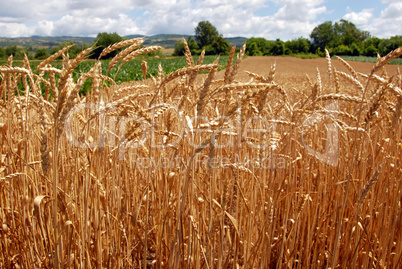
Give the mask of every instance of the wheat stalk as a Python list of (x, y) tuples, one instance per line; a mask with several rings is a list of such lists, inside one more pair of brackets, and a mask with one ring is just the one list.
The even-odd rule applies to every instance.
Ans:
[(205, 100), (207, 96), (212, 80), (214, 79), (217, 68), (213, 68), (209, 73), (207, 79), (205, 80), (203, 89), (200, 91), (199, 96), (197, 102), (197, 115), (198, 117), (202, 116), (202, 113), (205, 106)]
[(364, 90), (364, 88), (360, 81), (359, 82), (356, 78), (345, 73), (340, 71), (336, 71), (335, 73), (340, 76), (345, 78), (357, 86), (361, 91), (362, 93)]
[(194, 67), (194, 62), (192, 57), (191, 52), (188, 45), (187, 40), (186, 42), (185, 38), (182, 38), (185, 51), (184, 50), (184, 54), (186, 61), (187, 67)]
[(236, 49), (236, 46), (232, 46), (231, 50), (230, 51), (229, 56), (226, 67), (225, 71), (224, 80), (224, 84), (228, 84), (229, 83), (229, 79), (232, 66), (232, 64)]
[(146, 61), (142, 61), (141, 63), (142, 71), (144, 79), (146, 79), (147, 72), (148, 66)]
[(131, 44), (131, 45), (117, 54), (109, 63), (108, 68), (108, 73), (118, 62), (129, 54), (143, 43), (143, 39), (138, 39), (140, 40), (134, 40), (134, 42), (129, 44)]
[[(160, 46), (150, 46), (144, 48), (138, 49), (130, 53), (126, 56), (124, 57), (120, 66), (119, 67), (120, 70), (121, 66), (128, 62), (134, 58), (140, 55), (157, 50), (159, 50), (163, 48)], [(109, 65), (109, 72), (110, 70), (111, 69)]]
[(142, 38), (134, 38), (132, 39), (124, 40), (113, 44), (108, 46), (109, 47), (104, 48), (98, 58), (98, 60), (104, 56), (120, 48), (131, 45), (129, 50), (127, 50), (125, 55), (126, 55), (131, 51), (142, 44), (144, 41), (144, 39)]
[(70, 45), (61, 49), (57, 52), (53, 54), (39, 64), (36, 68), (39, 71), (43, 70), (43, 68), (52, 62), (66, 52), (74, 45)]
[(379, 59), (377, 63), (374, 66), (371, 72), (372, 73), (376, 72), (377, 70), (381, 68), (392, 60), (402, 55), (402, 47), (400, 47), (392, 51), (385, 56)]
[(338, 56), (336, 56), (338, 60), (340, 60), (343, 65), (349, 70), (352, 75), (352, 76), (356, 81), (358, 76), (357, 73), (350, 65), (350, 64), (345, 61), (345, 60)]
[(376, 181), (377, 183), (378, 176), (381, 169), (381, 164), (380, 164), (375, 172), (369, 181), (364, 187), (362, 191), (359, 199), (359, 203), (361, 203), (364, 199), (366, 196), (368, 192), (373, 186)]
[(227, 83), (230, 84), (233, 82), (234, 78), (235, 77), (237, 73), (243, 58), (245, 54), (246, 48), (246, 44), (245, 42), (241, 49), (237, 57), (236, 63), (235, 63), (229, 76), (227, 80)]

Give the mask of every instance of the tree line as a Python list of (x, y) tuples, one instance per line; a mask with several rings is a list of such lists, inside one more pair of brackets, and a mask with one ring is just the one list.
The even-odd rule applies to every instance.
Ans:
[(314, 28), (310, 35), (310, 39), (302, 37), (284, 42), (279, 39), (272, 41), (261, 38), (251, 38), (246, 41), (248, 49), (247, 55), (281, 55), (304, 54), (315, 54), (321, 56), (325, 56), (325, 49), (327, 49), (331, 55), (365, 56), (374, 57), (378, 54), (385, 55), (397, 48), (402, 46), (402, 36), (398, 35), (392, 37), (388, 39), (381, 39), (374, 36), (371, 36), (369, 32), (358, 29), (353, 23), (346, 20), (342, 20), (334, 23), (330, 21), (325, 22)]
[[(327, 21), (315, 27), (308, 38), (302, 37), (286, 41), (278, 39), (274, 40), (268, 40), (262, 37), (255, 37), (249, 38), (246, 42), (247, 47), (246, 54), (252, 56), (283, 55), (291, 55), (310, 54), (324, 57), (327, 48), (331, 55), (367, 56), (374, 57), (378, 54), (385, 55), (397, 48), (402, 46), (402, 35), (397, 35), (387, 39), (381, 39), (374, 36), (371, 36), (369, 32), (360, 30), (351, 22), (343, 19), (337, 22)], [(78, 46), (72, 42), (64, 42), (52, 48), (43, 48), (33, 49), (32, 46), (25, 48), (21, 48), (16, 46), (0, 47), (0, 58), (5, 58), (12, 54), (17, 59), (22, 59), (26, 55), (31, 59), (44, 59), (64, 47), (69, 45), (73, 45), (69, 50), (70, 57), (74, 58), (78, 53), (94, 44), (95, 48), (90, 57), (97, 58), (105, 47), (125, 39), (116, 33), (105, 33), (99, 33), (93, 44), (86, 44)], [(193, 55), (199, 55), (203, 49), (206, 55), (225, 55), (229, 54), (231, 46), (227, 40), (218, 32), (217, 28), (208, 21), (200, 21), (195, 29), (195, 36), (190, 36), (187, 40), (187, 44)], [(180, 40), (176, 42), (173, 56), (179, 56), (184, 55), (184, 42)], [(120, 51), (117, 50), (106, 57), (112, 57)]]
[[(381, 39), (374, 36), (371, 36), (369, 32), (360, 30), (351, 22), (343, 19), (334, 23), (330, 21), (325, 22), (315, 27), (308, 38), (302, 37), (286, 41), (278, 39), (274, 40), (268, 40), (262, 37), (255, 37), (249, 38), (246, 42), (247, 47), (246, 54), (252, 56), (284, 55), (305, 54), (314, 54), (322, 57), (325, 56), (325, 49), (328, 49), (331, 55), (336, 54), (336, 55), (365, 56), (375, 57), (377, 54), (384, 55), (397, 48), (402, 46), (402, 36), (394, 36), (388, 39)], [(190, 36), (187, 42), (190, 49), (193, 54), (199, 54), (204, 48), (206, 54), (228, 54), (230, 49), (230, 45), (218, 32), (214, 26), (207, 21), (201, 21), (195, 29), (195, 39)], [(182, 41), (177, 41), (175, 48), (174, 55), (183, 55), (184, 51), (184, 45)]]
[[(20, 48), (15, 45), (9, 46), (4, 48), (0, 47), (0, 59), (8, 57), (12, 54), (15, 59), (23, 59), (25, 54), (30, 59), (37, 59), (39, 60), (44, 59), (57, 52), (63, 48), (67, 46), (71, 46), (68, 52), (70, 58), (75, 58), (77, 54), (86, 49), (94, 45), (94, 48), (92, 52), (89, 56), (89, 58), (96, 59), (98, 58), (103, 49), (111, 45), (126, 39), (115, 32), (113, 33), (102, 32), (98, 34), (93, 43), (85, 43), (81, 45), (74, 44), (72, 41), (59, 43), (58, 46), (54, 46), (49, 48), (41, 48), (33, 49), (31, 45), (27, 48)], [(122, 49), (118, 49), (103, 57), (103, 59), (111, 58), (118, 54)], [(152, 56), (161, 52), (157, 51), (154, 51), (147, 54), (148, 56)]]
[(61, 42), (58, 46), (54, 46), (49, 48), (38, 48), (34, 49), (31, 45), (27, 48), (22, 48), (15, 45), (8, 46), (4, 48), (0, 46), (0, 59), (8, 58), (11, 54), (14, 59), (23, 59), (25, 54), (30, 59), (40, 59), (38, 60), (44, 59), (55, 53), (61, 49), (67, 46), (72, 45), (72, 46), (69, 50), (69, 56), (73, 58), (79, 53), (83, 50), (91, 46), (91, 44), (84, 44), (81, 46), (76, 45), (72, 42)]

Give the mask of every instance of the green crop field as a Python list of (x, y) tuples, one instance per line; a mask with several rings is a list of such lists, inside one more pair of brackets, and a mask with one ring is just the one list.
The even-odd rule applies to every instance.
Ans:
[[(361, 56), (343, 56), (343, 55), (341, 56), (344, 60), (349, 61), (355, 61), (373, 63), (375, 63), (379, 60), (375, 57)], [(396, 58), (389, 62), (389, 64), (400, 65), (402, 65), (402, 58)]]
[[(159, 64), (161, 65), (165, 74), (168, 74), (182, 68), (186, 67), (186, 60), (184, 56), (182, 57), (174, 57), (158, 58), (154, 57), (134, 59), (128, 62), (123, 65), (119, 64), (112, 68), (108, 74), (109, 77), (113, 78), (117, 85), (124, 82), (137, 81), (143, 79), (141, 64), (142, 61), (146, 61), (148, 66), (148, 72), (147, 79), (151, 75), (155, 77), (157, 76)], [(73, 73), (74, 80), (76, 81), (81, 74), (86, 73), (93, 67), (95, 61), (91, 60), (87, 60), (80, 63)], [(227, 56), (220, 56), (219, 59), (220, 70), (225, 68), (229, 57)], [(79, 93), (85, 93), (89, 91), (91, 86), (91, 80), (89, 79), (84, 84)], [(212, 56), (204, 56), (203, 64), (210, 64), (214, 62), (218, 56)], [(110, 60), (102, 60), (102, 73), (106, 75), (110, 61)], [(62, 67), (62, 60), (53, 61), (53, 66), (59, 69)], [(30, 61), (30, 66), (32, 70), (35, 70), (40, 61)], [(13, 66), (18, 67), (22, 67), (22, 61), (14, 61)], [(199, 57), (197, 56), (192, 58), (196, 64)], [(0, 65), (6, 65), (7, 61), (0, 61)]]
[[(165, 74), (170, 73), (182, 68), (186, 67), (186, 60), (184, 56), (182, 57), (165, 57), (161, 58), (151, 57), (145, 57), (137, 59), (134, 59), (124, 65), (118, 64), (109, 72), (108, 76), (114, 79), (117, 84), (125, 82), (142, 80), (143, 78), (141, 66), (141, 62), (145, 60), (148, 65), (148, 74), (147, 78), (150, 78), (150, 75), (157, 77), (159, 63), (161, 64)], [(76, 81), (80, 74), (88, 72), (94, 64), (96, 62), (92, 60), (88, 60), (80, 63), (73, 73), (73, 77)], [(348, 61), (355, 61), (375, 63), (378, 60), (374, 57), (358, 56), (342, 56), (342, 58)], [(219, 57), (220, 70), (226, 67), (228, 56), (224, 55)], [(218, 56), (209, 55), (204, 57), (203, 64), (211, 64)], [(110, 61), (111, 60), (102, 60), (102, 73), (106, 75)], [(83, 86), (80, 92), (85, 94), (90, 88), (90, 79)], [(41, 61), (30, 61), (31, 69), (36, 71), (36, 67)], [(391, 61), (390, 64), (402, 65), (402, 58), (398, 58)], [(60, 69), (62, 64), (61, 60), (53, 62), (53, 66)], [(14, 61), (13, 66), (22, 66), (22, 61)], [(316, 58), (305, 54), (306, 57), (301, 57), (304, 55), (299, 55), (300, 58)], [(6, 65), (8, 62), (4, 60), (0, 61), (0, 65)], [(193, 59), (196, 64), (199, 57), (194, 55)]]

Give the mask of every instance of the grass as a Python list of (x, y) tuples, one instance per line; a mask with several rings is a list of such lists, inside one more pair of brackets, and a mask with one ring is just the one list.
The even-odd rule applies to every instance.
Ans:
[[(22, 67), (0, 66), (0, 162), (0, 268), (303, 268), (398, 268), (402, 260), (401, 220), (402, 176), (401, 74), (389, 78), (380, 68), (390, 60), (402, 54), (401, 48), (375, 64), (371, 74), (360, 76), (344, 61), (350, 73), (335, 71), (328, 56), (328, 75), (311, 79), (285, 87), (276, 82), (274, 65), (267, 76), (249, 73), (250, 80), (237, 81), (237, 72), (245, 52), (244, 46), (240, 52), (223, 71), (223, 80), (216, 77), (218, 65), (206, 63), (195, 65), (188, 50), (184, 68), (170, 72), (168, 64), (151, 79), (107, 86), (104, 82), (107, 78), (102, 62), (94, 61), (92, 68), (81, 66), (90, 50), (67, 61), (58, 69), (29, 70), (27, 61)], [(86, 79), (91, 79), (91, 90), (85, 97), (77, 94)], [(149, 74), (152, 64), (148, 62), (148, 68), (131, 67), (141, 74)], [(23, 87), (23, 95), (14, 95), (20, 82)], [(74, 71), (79, 76), (72, 80)], [(48, 58), (41, 66), (52, 61)]]
[[(360, 56), (349, 56), (341, 55), (342, 58), (347, 61), (357, 61), (362, 62), (375, 63), (377, 62), (377, 58), (376, 57)], [(389, 62), (389, 64), (398, 65), (402, 65), (402, 58), (396, 58)]]

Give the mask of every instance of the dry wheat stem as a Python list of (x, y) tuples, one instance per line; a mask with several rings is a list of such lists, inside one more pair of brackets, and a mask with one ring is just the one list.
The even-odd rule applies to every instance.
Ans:
[[(363, 100), (359, 97), (346, 95), (347, 94), (325, 94), (327, 95), (322, 95), (317, 97), (315, 100), (315, 102), (321, 101), (332, 100), (337, 100), (351, 102), (359, 103)], [(364, 101), (362, 102), (366, 103), (366, 101)]]
[(395, 111), (392, 118), (392, 128), (393, 130), (397, 130), (397, 125), (400, 119), (402, 110), (402, 96), (400, 96), (397, 101), (396, 105), (395, 106)]
[[(284, 85), (274, 82), (275, 65), (267, 76), (252, 73), (229, 84), (224, 79), (216, 79), (218, 65), (202, 65), (201, 56), (196, 65), (165, 75), (161, 67), (151, 81), (104, 87), (106, 79), (99, 68), (98, 60), (89, 73), (78, 74), (78, 80), (72, 80), (71, 74), (78, 70), (74, 66), (86, 58), (72, 59), (63, 53), (63, 67), (60, 71), (47, 64), (35, 71), (30, 70), (28, 60), (24, 57), (22, 69), (13, 68), (13, 57), (0, 70), (0, 238), (0, 267), (10, 268), (49, 267), (121, 267), (254, 268), (287, 267), (291, 268), (352, 267), (398, 267), (402, 243), (398, 240), (401, 230), (398, 217), (402, 170), (399, 166), (402, 146), (400, 137), (401, 105), (400, 77), (382, 71), (382, 75), (343, 75), (333, 69), (328, 86), (335, 80), (336, 93), (325, 89), (326, 81), (320, 82), (320, 74), (310, 85), (297, 82), (289, 87), (299, 90), (287, 91), (291, 78)], [(315, 150), (322, 154), (336, 150), (328, 145), (329, 122), (338, 130), (338, 166), (326, 164), (306, 149)], [(61, 139), (63, 123), (72, 110), (92, 103), (97, 100), (98, 105), (74, 115), (73, 133), (84, 147), (77, 147), (68, 139)], [(89, 78), (93, 80), (91, 92), (85, 97), (77, 93), (83, 82)], [(360, 122), (368, 113), (375, 114), (366, 130)], [(370, 88), (364, 88), (361, 95), (357, 81), (365, 81)], [(192, 81), (200, 70), (209, 72), (205, 77)], [(339, 110), (323, 106), (339, 100)], [(54, 99), (43, 98), (40, 89), (46, 87), (45, 97), (54, 92)], [(58, 90), (56, 82), (61, 75), (64, 85)], [(314, 123), (307, 123), (309, 118), (318, 118)], [(230, 63), (226, 70), (233, 71), (234, 66)], [(198, 116), (203, 116), (203, 121), (197, 124)]]
[[(363, 90), (362, 99), (357, 115), (357, 121), (355, 131), (355, 137), (353, 142), (352, 153), (352, 158), (350, 164), (349, 172), (348, 174), (346, 187), (344, 193), (341, 210), (340, 216), (338, 220), (338, 227), (336, 233), (334, 248), (333, 250), (332, 267), (335, 267), (338, 258), (339, 252), (339, 245), (338, 247), (343, 221), (345, 211), (350, 184), (352, 177), (352, 172), (355, 162), (355, 158), (354, 158), (357, 146), (357, 142), (358, 132), (359, 127), (363, 109), (363, 101), (365, 100), (366, 94), (370, 80), (375, 70), (381, 67), (381, 64), (385, 64), (391, 57), (387, 58), (388, 54), (382, 62), (376, 64), (373, 68), (371, 73)], [(388, 55), (396, 55), (393, 51)], [(402, 49), (398, 52), (402, 53)]]
[(82, 62), (86, 57), (93, 49), (92, 47), (86, 49), (81, 52), (72, 60), (65, 59), (61, 73), (59, 81), (58, 90), (59, 92), (63, 90), (64, 89), (68, 79), (71, 77), (73, 71), (78, 65), (78, 64)]

